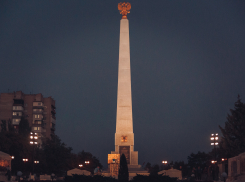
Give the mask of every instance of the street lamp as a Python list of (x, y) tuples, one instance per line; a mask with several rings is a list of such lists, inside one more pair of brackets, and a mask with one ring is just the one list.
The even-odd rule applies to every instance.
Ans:
[(40, 162), (38, 161), (34, 161), (35, 164), (36, 162), (36, 164)]
[[(32, 159), (33, 162), (32, 166), (33, 164), (32, 169), (33, 167), (32, 171), (34, 174), (34, 165), (35, 161), (34, 160), (34, 156), (35, 148), (34, 147), (36, 147), (34, 146), (38, 144), (37, 139), (38, 141), (38, 137), (37, 133), (30, 132), (30, 144), (33, 145), (33, 154)], [(38, 162), (39, 164), (39, 161)]]
[(79, 167), (83, 167), (83, 165), (81, 164), (79, 164)]
[(162, 161), (163, 164), (167, 164), (167, 161)]
[(218, 138), (218, 133), (214, 134), (211, 134), (210, 141), (211, 139), (211, 145), (215, 146), (214, 147), (214, 153), (215, 151), (214, 158), (215, 162), (216, 160), (216, 146), (218, 145), (218, 141), (219, 137)]
[(222, 160), (221, 158), (222, 162), (227, 160), (227, 158), (222, 158)]
[(28, 159), (27, 158), (23, 158), (24, 166), (24, 171), (26, 167), (25, 164), (27, 161), (28, 163)]
[(89, 161), (85, 161), (85, 164), (89, 164), (91, 162)]

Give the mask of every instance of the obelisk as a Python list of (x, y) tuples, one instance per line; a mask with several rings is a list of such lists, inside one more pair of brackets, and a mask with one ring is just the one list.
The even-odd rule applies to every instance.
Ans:
[(130, 55), (129, 27), (129, 22), (127, 18), (127, 14), (131, 8), (131, 3), (118, 3), (118, 8), (123, 17), (120, 21), (120, 29), (119, 52), (118, 78), (117, 102), (116, 124), (115, 143), (115, 151), (111, 152), (113, 154), (120, 154), (124, 153), (126, 157), (129, 167), (138, 167), (138, 152), (134, 150), (134, 138), (133, 127), (132, 106), (131, 83)]

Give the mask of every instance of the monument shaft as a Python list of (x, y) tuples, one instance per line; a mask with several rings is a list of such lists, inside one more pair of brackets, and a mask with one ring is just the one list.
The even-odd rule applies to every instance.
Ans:
[(124, 153), (126, 157), (127, 161), (130, 166), (138, 165), (138, 152), (134, 150), (134, 138), (133, 127), (132, 106), (131, 83), (130, 55), (129, 27), (129, 23), (128, 19), (123, 18), (120, 22), (119, 59), (118, 72), (118, 82), (117, 105), (116, 125), (115, 142), (115, 152), (111, 152), (116, 154), (120, 154)]

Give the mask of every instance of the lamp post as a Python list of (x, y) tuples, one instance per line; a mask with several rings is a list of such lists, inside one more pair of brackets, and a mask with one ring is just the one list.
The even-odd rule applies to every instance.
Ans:
[(25, 164), (27, 161), (28, 163), (28, 159), (27, 158), (23, 158), (24, 166), (24, 171), (26, 167)]
[[(162, 164), (165, 166), (162, 166), (162, 169), (165, 170), (166, 168), (167, 163), (169, 162), (165, 161), (162, 161)], [(166, 175), (166, 174), (165, 173), (165, 175)]]
[(218, 133), (214, 134), (211, 134), (210, 141), (211, 139), (211, 145), (215, 146), (214, 147), (214, 153), (215, 151), (214, 157), (214, 161), (216, 161), (216, 146), (218, 145), (218, 141), (219, 137), (218, 138)]
[[(33, 149), (32, 162), (32, 172), (34, 175), (34, 163), (35, 163), (34, 159), (35, 145), (37, 145), (38, 144), (37, 139), (38, 141), (38, 137), (37, 133), (30, 132), (30, 144), (33, 145)], [(39, 164), (39, 161), (38, 162)]]
[[(85, 161), (84, 164), (85, 162), (85, 166), (84, 166), (86, 170), (89, 170), (89, 167), (92, 167), (88, 164), (90, 164), (90, 161)], [(89, 166), (88, 167), (88, 165), (89, 165)]]
[(218, 138), (218, 133), (214, 134), (211, 134), (210, 141), (211, 139), (211, 145), (215, 146), (214, 147), (214, 160), (210, 162), (213, 164), (215, 164), (214, 168), (213, 179), (214, 181), (217, 177), (217, 173), (216, 162), (217, 164), (216, 155), (216, 146), (218, 145), (218, 141), (219, 137)]
[(11, 173), (12, 171), (13, 165), (12, 161), (14, 158), (14, 156), (11, 156), (11, 160), (12, 158), (11, 163)]

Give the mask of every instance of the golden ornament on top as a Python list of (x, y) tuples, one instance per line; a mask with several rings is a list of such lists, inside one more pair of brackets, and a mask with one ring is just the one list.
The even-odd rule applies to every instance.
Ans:
[(120, 12), (121, 15), (122, 13), (122, 19), (127, 19), (127, 14), (131, 12), (129, 11), (131, 8), (131, 4), (127, 2), (128, 3), (122, 2), (124, 3), (119, 3), (118, 5), (118, 9)]

